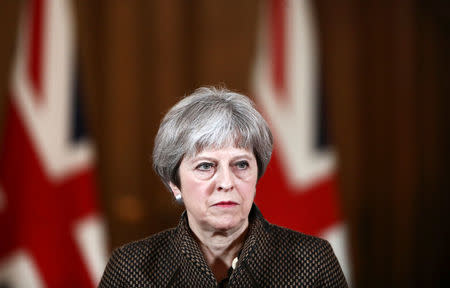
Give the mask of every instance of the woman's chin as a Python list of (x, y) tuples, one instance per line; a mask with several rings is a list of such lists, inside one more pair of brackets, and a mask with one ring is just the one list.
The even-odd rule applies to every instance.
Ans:
[(240, 219), (236, 219), (235, 217), (231, 217), (227, 216), (228, 217), (220, 217), (219, 219), (215, 219), (214, 223), (212, 224), (213, 228), (220, 231), (239, 230), (239, 228), (246, 222)]

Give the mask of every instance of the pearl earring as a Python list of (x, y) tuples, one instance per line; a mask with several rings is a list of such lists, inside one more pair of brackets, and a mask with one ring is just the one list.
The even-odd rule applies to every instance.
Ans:
[(182, 195), (180, 194), (176, 194), (175, 197), (176, 202), (181, 202), (182, 200)]

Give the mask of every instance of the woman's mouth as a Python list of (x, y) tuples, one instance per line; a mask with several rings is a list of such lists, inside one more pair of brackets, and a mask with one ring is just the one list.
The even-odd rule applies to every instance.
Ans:
[(222, 201), (220, 202), (217, 203), (213, 205), (215, 206), (218, 207), (226, 208), (233, 207), (237, 205), (239, 205), (235, 202), (231, 201)]

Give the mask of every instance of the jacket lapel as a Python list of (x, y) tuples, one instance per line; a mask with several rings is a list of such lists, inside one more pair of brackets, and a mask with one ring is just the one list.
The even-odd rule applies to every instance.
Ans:
[(249, 216), (249, 223), (250, 223), (248, 235), (243, 247), (235, 270), (230, 278), (229, 287), (242, 287), (242, 284), (246, 284), (243, 286), (257, 287), (261, 287), (261, 280), (264, 276), (264, 271), (260, 268), (272, 266), (270, 260), (272, 251), (274, 251), (271, 246), (269, 228), (269, 224), (263, 217), (261, 213), (254, 203)]
[[(189, 227), (186, 212), (183, 212), (180, 222), (175, 231), (172, 243), (177, 252), (178, 258), (177, 260), (180, 267), (192, 267), (195, 269), (190, 269), (188, 277), (196, 279), (197, 283), (203, 287), (207, 284), (207, 286), (216, 286), (217, 284), (214, 275), (206, 262), (198, 244), (195, 240)], [(182, 271), (178, 273), (174, 273), (171, 282), (175, 283), (177, 282), (175, 278), (180, 278), (180, 273), (185, 273), (188, 271)]]

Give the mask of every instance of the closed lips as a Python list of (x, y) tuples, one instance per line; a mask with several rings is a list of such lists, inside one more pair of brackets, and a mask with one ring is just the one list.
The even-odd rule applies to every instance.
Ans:
[(237, 203), (232, 201), (222, 201), (220, 202), (219, 202), (215, 204), (214, 205), (214, 206), (227, 205), (237, 205)]

